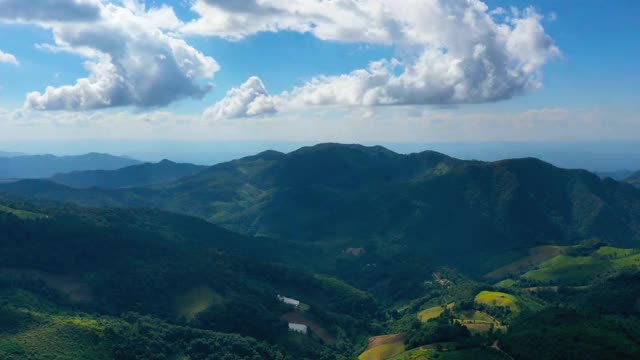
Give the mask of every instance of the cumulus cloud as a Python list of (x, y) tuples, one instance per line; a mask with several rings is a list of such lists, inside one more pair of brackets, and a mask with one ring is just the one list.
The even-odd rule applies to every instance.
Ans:
[(205, 118), (216, 120), (234, 118), (249, 117), (267, 114), (275, 112), (275, 106), (274, 99), (267, 91), (263, 83), (259, 78), (254, 76), (250, 78), (243, 84), (240, 87), (234, 88), (227, 92), (226, 96), (213, 106), (207, 109), (204, 114)]
[[(143, 3), (133, 0), (125, 0), (119, 5), (88, 0), (58, 0), (52, 1), (66, 8), (78, 7), (83, 10), (89, 3), (98, 6), (99, 12), (98, 17), (89, 21), (80, 21), (75, 17), (69, 21), (65, 18), (43, 19), (37, 10), (31, 19), (28, 12), (20, 19), (51, 29), (55, 44), (40, 45), (41, 49), (72, 52), (88, 58), (84, 65), (89, 74), (86, 78), (78, 79), (75, 84), (58, 87), (48, 87), (43, 93), (33, 92), (27, 95), (25, 105), (26, 109), (43, 110), (86, 110), (129, 105), (144, 107), (164, 106), (174, 101), (187, 97), (199, 98), (209, 90), (209, 85), (201, 84), (202, 79), (212, 78), (219, 69), (219, 65), (213, 58), (206, 56), (182, 39), (169, 32), (182, 25), (170, 7), (146, 9)], [(39, 0), (44, 4), (50, 2)]]
[(331, 1), (315, 0), (296, 0), (285, 2), (274, 0), (254, 0), (241, 3), (216, 0), (197, 0), (192, 7), (201, 16), (181, 28), (183, 32), (218, 36), (230, 39), (239, 39), (259, 32), (288, 30), (312, 34), (320, 39), (345, 42), (393, 45), (397, 52), (396, 58), (372, 62), (368, 67), (338, 76), (318, 76), (298, 87), (277, 96), (277, 102), (282, 108), (330, 105), (349, 106), (455, 104), (493, 102), (511, 98), (542, 86), (542, 68), (550, 59), (560, 56), (560, 51), (542, 25), (543, 17), (531, 8), (520, 10), (491, 9), (480, 0), (372, 0), (368, 1), (342, 0)]
[(17, 59), (14, 55), (7, 53), (6, 53), (1, 50), (0, 51), (0, 63), (7, 63), (15, 65), (18, 65), (19, 63)]
[(62, 0), (0, 0), (0, 20), (6, 21), (17, 22), (46, 21), (88, 21), (98, 19), (100, 14), (100, 0), (70, 0), (66, 1)]

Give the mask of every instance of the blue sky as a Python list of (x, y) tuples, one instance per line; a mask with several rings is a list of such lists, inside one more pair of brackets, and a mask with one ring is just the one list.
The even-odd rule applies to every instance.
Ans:
[[(465, 1), (423, 1), (433, 6), (426, 10), (420, 1), (407, 1), (406, 9), (379, 15), (376, 5), (390, 5), (394, 1), (373, 0), (350, 14), (342, 8), (321, 8), (314, 14), (315, 0), (292, 1), (293, 14), (266, 2), (247, 1), (243, 6), (226, 0), (168, 1), (63, 0), (70, 7), (96, 7), (100, 17), (87, 19), (43, 19), (32, 9), (25, 13), (18, 0), (0, 0), (0, 51), (14, 57), (19, 64), (0, 60), (0, 141), (50, 139), (134, 138), (157, 139), (396, 141), (470, 141), (636, 139), (640, 134), (638, 95), (640, 42), (640, 2), (621, 0), (613, 4), (600, 1), (486, 1), (486, 11)], [(98, 77), (125, 78), (120, 85), (105, 89), (104, 82), (91, 87), (67, 89), (80, 79), (92, 77), (85, 62), (116, 67), (94, 71)], [(416, 13), (436, 25), (446, 15), (458, 19), (466, 10), (482, 21), (471, 30), (445, 22), (436, 29), (404, 17)], [(516, 49), (482, 34), (506, 23)], [(127, 48), (127, 54), (109, 53), (106, 33)], [(481, 61), (470, 56), (476, 43), (493, 50)], [(468, 61), (459, 74), (443, 76), (444, 69), (453, 69), (454, 58)], [(174, 61), (157, 60), (177, 38), (180, 49), (168, 55)], [(516, 36), (518, 22), (542, 26), (542, 31), (522, 25), (523, 34)], [(36, 0), (30, 6), (46, 9), (50, 1)], [(389, 62), (374, 69), (368, 64), (383, 58)], [(487, 75), (486, 63), (504, 75)], [(158, 9), (165, 11), (161, 21), (151, 15)], [(145, 72), (156, 65), (165, 75)], [(390, 24), (406, 23), (406, 29), (398, 31)], [(142, 34), (151, 40), (137, 43)], [(491, 24), (482, 23), (490, 12)], [(185, 60), (195, 65), (184, 69)], [(95, 32), (85, 29), (95, 23)], [(391, 65), (391, 59), (397, 59), (400, 65)], [(363, 24), (350, 25), (359, 18)], [(461, 5), (452, 10), (447, 4)]]

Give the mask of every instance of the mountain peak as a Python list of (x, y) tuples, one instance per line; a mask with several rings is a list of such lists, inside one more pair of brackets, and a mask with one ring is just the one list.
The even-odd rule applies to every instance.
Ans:
[(356, 151), (361, 153), (374, 154), (399, 155), (398, 154), (380, 145), (370, 146), (355, 144), (329, 143), (322, 143), (316, 145), (304, 147), (290, 153), (291, 155), (302, 154), (317, 153), (330, 151), (339, 152), (347, 152)]

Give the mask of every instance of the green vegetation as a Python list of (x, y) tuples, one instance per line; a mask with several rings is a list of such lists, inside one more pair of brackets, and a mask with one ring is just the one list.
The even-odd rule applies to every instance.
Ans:
[[(634, 188), (581, 171), (562, 170), (531, 158), (488, 163), (458, 160), (430, 152), (402, 156), (380, 147), (326, 144), (286, 154), (270, 152), (208, 168), (197, 174), (171, 182), (138, 188), (78, 190), (44, 181), (25, 181), (2, 185), (0, 220), (0, 359), (155, 359), (164, 360), (259, 359), (299, 360), (418, 359), (638, 358), (640, 278), (640, 192)], [(309, 325), (309, 335), (288, 332), (287, 321)], [(278, 300), (278, 293), (302, 302), (297, 309)], [(27, 203), (17, 193), (40, 198)], [(360, 249), (356, 255), (344, 249)], [(137, 206), (162, 208), (171, 212)]]
[(385, 343), (372, 347), (368, 349), (358, 357), (358, 360), (385, 360), (391, 358), (396, 355), (403, 353), (405, 350), (404, 340), (401, 338), (393, 342)]
[(12, 214), (22, 219), (40, 219), (48, 217), (46, 215), (28, 211), (14, 209), (0, 204), (0, 212), (2, 212)]
[(570, 310), (556, 308), (552, 308), (529, 315), (525, 315), (513, 323), (508, 334), (504, 336), (502, 343), (503, 349), (515, 358), (520, 359), (619, 359), (637, 359), (640, 355), (640, 323), (635, 319), (596, 317)]
[[(276, 264), (257, 261), (254, 254), (244, 251), (252, 242), (259, 251), (263, 240), (236, 235), (201, 220), (152, 210), (92, 209), (43, 205), (43, 210), (52, 216), (36, 219), (25, 219), (6, 212), (0, 213), (0, 246), (0, 263), (8, 269), (0, 269), (0, 305), (18, 309), (26, 308), (30, 318), (8, 316), (16, 320), (4, 334), (0, 328), (0, 343), (5, 354), (18, 353), (22, 350), (38, 359), (48, 359), (47, 354), (62, 359), (113, 359), (113, 347), (136, 339), (120, 315), (132, 311), (149, 316), (149, 330), (153, 333), (168, 331), (166, 339), (141, 339), (140, 350), (145, 349), (145, 342), (170, 342), (150, 352), (169, 354), (176, 326), (184, 326), (184, 331), (191, 333), (197, 329), (238, 334), (269, 343), (267, 351), (303, 359), (333, 358), (353, 353), (355, 340), (368, 334), (375, 325), (377, 306), (370, 295), (337, 279)], [(304, 300), (309, 318), (328, 331), (329, 343), (313, 334), (296, 341), (279, 317), (292, 310), (275, 297), (280, 291)], [(192, 344), (202, 355), (190, 355), (190, 359), (206, 359), (218, 340), (205, 339)], [(107, 341), (112, 331), (125, 331), (132, 340)], [(243, 359), (253, 353), (231, 344), (228, 351)], [(181, 347), (192, 340), (180, 340)], [(16, 202), (11, 207), (17, 209), (22, 205)], [(81, 310), (81, 315), (66, 315)], [(130, 358), (154, 358), (141, 355)], [(102, 320), (105, 316), (112, 320), (106, 323)], [(122, 354), (136, 354), (122, 349)], [(188, 347), (182, 352), (193, 352)]]
[(519, 311), (518, 301), (516, 297), (510, 294), (505, 293), (501, 292), (491, 291), (482, 291), (474, 299), (476, 303), (484, 305), (491, 307), (505, 307), (509, 309), (514, 313)]
[(178, 297), (177, 302), (177, 312), (178, 316), (189, 321), (193, 320), (199, 314), (203, 312), (213, 305), (223, 303), (224, 299), (213, 291), (209, 286), (199, 286), (191, 289), (184, 294)]
[(418, 313), (418, 318), (423, 322), (425, 322), (431, 319), (439, 317), (444, 311), (445, 310), (443, 307), (437, 306), (436, 307), (432, 307), (424, 310)]

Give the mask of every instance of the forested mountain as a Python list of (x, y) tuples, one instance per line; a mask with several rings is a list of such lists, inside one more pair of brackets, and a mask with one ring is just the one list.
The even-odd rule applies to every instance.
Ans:
[[(85, 321), (88, 329), (66, 329), (72, 333), (59, 335), (73, 337), (98, 327), (122, 331), (146, 322), (153, 335), (130, 329), (132, 339), (119, 339), (126, 344), (116, 344), (110, 341), (127, 335), (108, 332), (98, 347), (90, 349), (105, 358), (129, 359), (126, 352), (143, 351), (139, 358), (153, 358), (197, 351), (183, 348), (179, 341), (210, 341), (208, 353), (229, 354), (229, 359), (245, 359), (245, 355), (257, 350), (256, 359), (299, 359), (294, 354), (303, 354), (301, 358), (316, 359), (325, 351), (331, 354), (354, 351), (349, 347), (340, 349), (333, 346), (337, 338), (345, 345), (374, 326), (376, 307), (372, 297), (335, 279), (310, 273), (279, 264), (282, 256), (266, 243), (271, 239), (251, 238), (235, 234), (199, 219), (152, 210), (92, 209), (44, 204), (37, 205), (3, 199), (0, 203), (0, 291), (0, 317), (17, 318), (27, 336), (51, 315), (58, 313), (58, 320), (74, 325), (74, 321)], [(292, 310), (277, 299), (280, 292), (304, 300), (307, 312), (304, 316), (329, 334), (329, 343), (319, 339), (291, 338), (281, 317)], [(250, 339), (227, 337), (198, 329), (249, 336), (272, 345), (261, 345)], [(32, 339), (27, 347), (38, 341), (59, 341), (56, 333), (42, 339)], [(2, 335), (4, 322), (0, 321), (0, 355), (6, 355)], [(120, 316), (128, 311), (152, 317), (145, 320), (137, 315)], [(216, 349), (216, 341), (229, 344)], [(106, 317), (97, 318), (87, 313), (97, 313)], [(132, 340), (138, 337), (141, 343)]]
[(105, 154), (96, 153), (84, 154), (86, 155), (68, 156), (40, 155), (26, 155), (7, 157), (0, 157), (0, 178), (47, 178), (59, 173), (65, 173), (74, 171), (97, 170), (113, 170), (132, 165), (141, 164), (137, 160)]
[[(364, 360), (447, 359), (633, 359), (640, 355), (637, 272), (640, 267), (640, 191), (628, 184), (601, 178), (587, 171), (561, 169), (532, 158), (488, 162), (462, 161), (434, 152), (400, 155), (381, 147), (323, 144), (286, 154), (272, 151), (211, 167), (174, 181), (139, 187), (76, 189), (44, 180), (26, 180), (0, 185), (0, 325), (0, 357), (11, 359), (43, 359), (69, 352), (82, 359), (220, 359), (360, 359)], [(286, 322), (308, 324), (308, 336), (287, 331)], [(277, 299), (280, 294), (302, 300), (296, 311)]]
[[(32, 180), (1, 185), (0, 190), (27, 196), (73, 202), (82, 205), (152, 207), (197, 216), (236, 232), (254, 236), (261, 236), (314, 247), (305, 257), (290, 257), (293, 264), (336, 274), (358, 286), (379, 295), (405, 299), (414, 296), (413, 289), (431, 273), (433, 266), (449, 264), (466, 271), (488, 271), (497, 264), (488, 260), (499, 254), (542, 245), (573, 245), (585, 240), (596, 238), (616, 246), (638, 246), (640, 239), (640, 191), (628, 185), (581, 170), (564, 170), (532, 158), (487, 162), (463, 161), (430, 151), (408, 155), (398, 154), (384, 148), (355, 145), (323, 144), (285, 154), (272, 151), (211, 167), (194, 175), (172, 182), (130, 189), (73, 189), (46, 181)], [(350, 249), (358, 249), (359, 256), (349, 256)], [(391, 265), (396, 271), (385, 271)]]
[(50, 178), (51, 181), (75, 188), (89, 188), (93, 187), (108, 188), (124, 188), (128, 187), (149, 185), (174, 180), (194, 174), (206, 168), (205, 166), (177, 163), (167, 160), (162, 160), (161, 162), (153, 164), (149, 163), (131, 166), (115, 170), (74, 171), (70, 173), (58, 174)]

